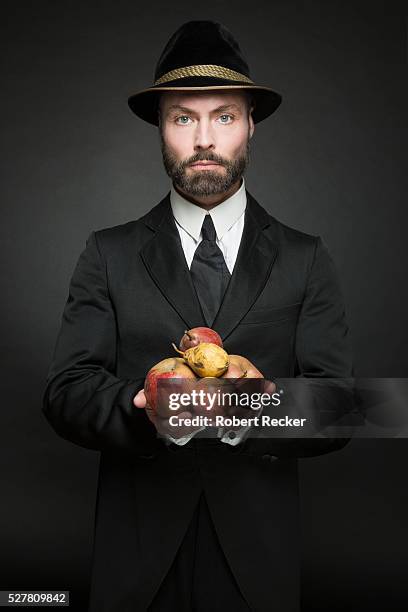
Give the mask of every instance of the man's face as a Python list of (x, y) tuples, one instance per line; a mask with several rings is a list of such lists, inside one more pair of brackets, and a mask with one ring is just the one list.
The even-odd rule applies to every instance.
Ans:
[(222, 91), (208, 92), (167, 92), (162, 95), (160, 103), (160, 132), (164, 166), (168, 175), (184, 192), (193, 196), (208, 196), (225, 193), (242, 176), (249, 160), (249, 141), (255, 129), (247, 98), (243, 92), (230, 93)]

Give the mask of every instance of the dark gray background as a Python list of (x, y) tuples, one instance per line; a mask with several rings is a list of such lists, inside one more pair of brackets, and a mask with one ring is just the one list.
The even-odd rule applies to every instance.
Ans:
[[(134, 219), (146, 212), (166, 194), (170, 186), (162, 166), (157, 130), (132, 115), (126, 104), (128, 94), (151, 84), (156, 60), (170, 35), (186, 20), (208, 18), (222, 21), (237, 37), (251, 67), (254, 80), (282, 92), (284, 102), (277, 113), (256, 127), (246, 187), (270, 213), (291, 226), (323, 237), (339, 268), (354, 340), (356, 372), (359, 376), (400, 377), (408, 376), (407, 347), (406, 230), (407, 226), (405, 149), (406, 143), (406, 21), (401, 2), (216, 2), (196, 3), (78, 2), (38, 1), (2, 3), (1, 35), (4, 65), (1, 82), (2, 184), (2, 387), (0, 474), (3, 499), (1, 506), (0, 589), (71, 589), (72, 609), (85, 611), (89, 578), (98, 455), (57, 438), (41, 414), (41, 399), (72, 271), (90, 231)], [(353, 440), (341, 453), (300, 462), (304, 544), (304, 611), (377, 610), (386, 606), (389, 611), (407, 610), (406, 571), (408, 560), (406, 469), (408, 441)]]

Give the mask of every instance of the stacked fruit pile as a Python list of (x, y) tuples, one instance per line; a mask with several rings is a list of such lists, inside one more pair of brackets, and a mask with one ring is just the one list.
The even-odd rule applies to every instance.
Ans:
[(144, 388), (147, 402), (153, 410), (157, 411), (157, 384), (159, 380), (174, 378), (186, 379), (223, 378), (233, 379), (248, 378), (264, 378), (261, 372), (245, 357), (238, 355), (230, 355), (224, 350), (222, 341), (219, 335), (215, 330), (204, 327), (198, 327), (185, 331), (178, 348), (173, 344), (174, 349), (183, 357), (172, 357), (164, 359), (151, 368), (146, 377)]

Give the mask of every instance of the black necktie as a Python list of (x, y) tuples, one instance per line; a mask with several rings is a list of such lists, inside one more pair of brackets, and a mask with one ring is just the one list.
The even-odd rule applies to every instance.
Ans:
[(202, 240), (196, 249), (190, 269), (191, 275), (202, 310), (208, 327), (212, 325), (220, 306), (231, 275), (227, 267), (222, 253), (216, 242), (216, 231), (210, 214), (206, 214), (202, 227)]

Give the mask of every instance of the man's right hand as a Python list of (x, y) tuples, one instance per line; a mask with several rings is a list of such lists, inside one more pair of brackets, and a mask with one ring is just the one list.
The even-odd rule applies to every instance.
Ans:
[[(185, 426), (171, 426), (169, 423), (169, 417), (162, 418), (155, 412), (147, 402), (144, 390), (142, 388), (136, 395), (133, 400), (134, 406), (139, 409), (143, 409), (144, 408), (149, 419), (153, 424), (160, 435), (167, 436), (177, 439), (196, 433), (202, 430), (202, 427)], [(186, 411), (187, 412), (177, 413), (177, 417), (181, 419), (186, 418), (192, 418), (193, 416), (191, 413)]]

